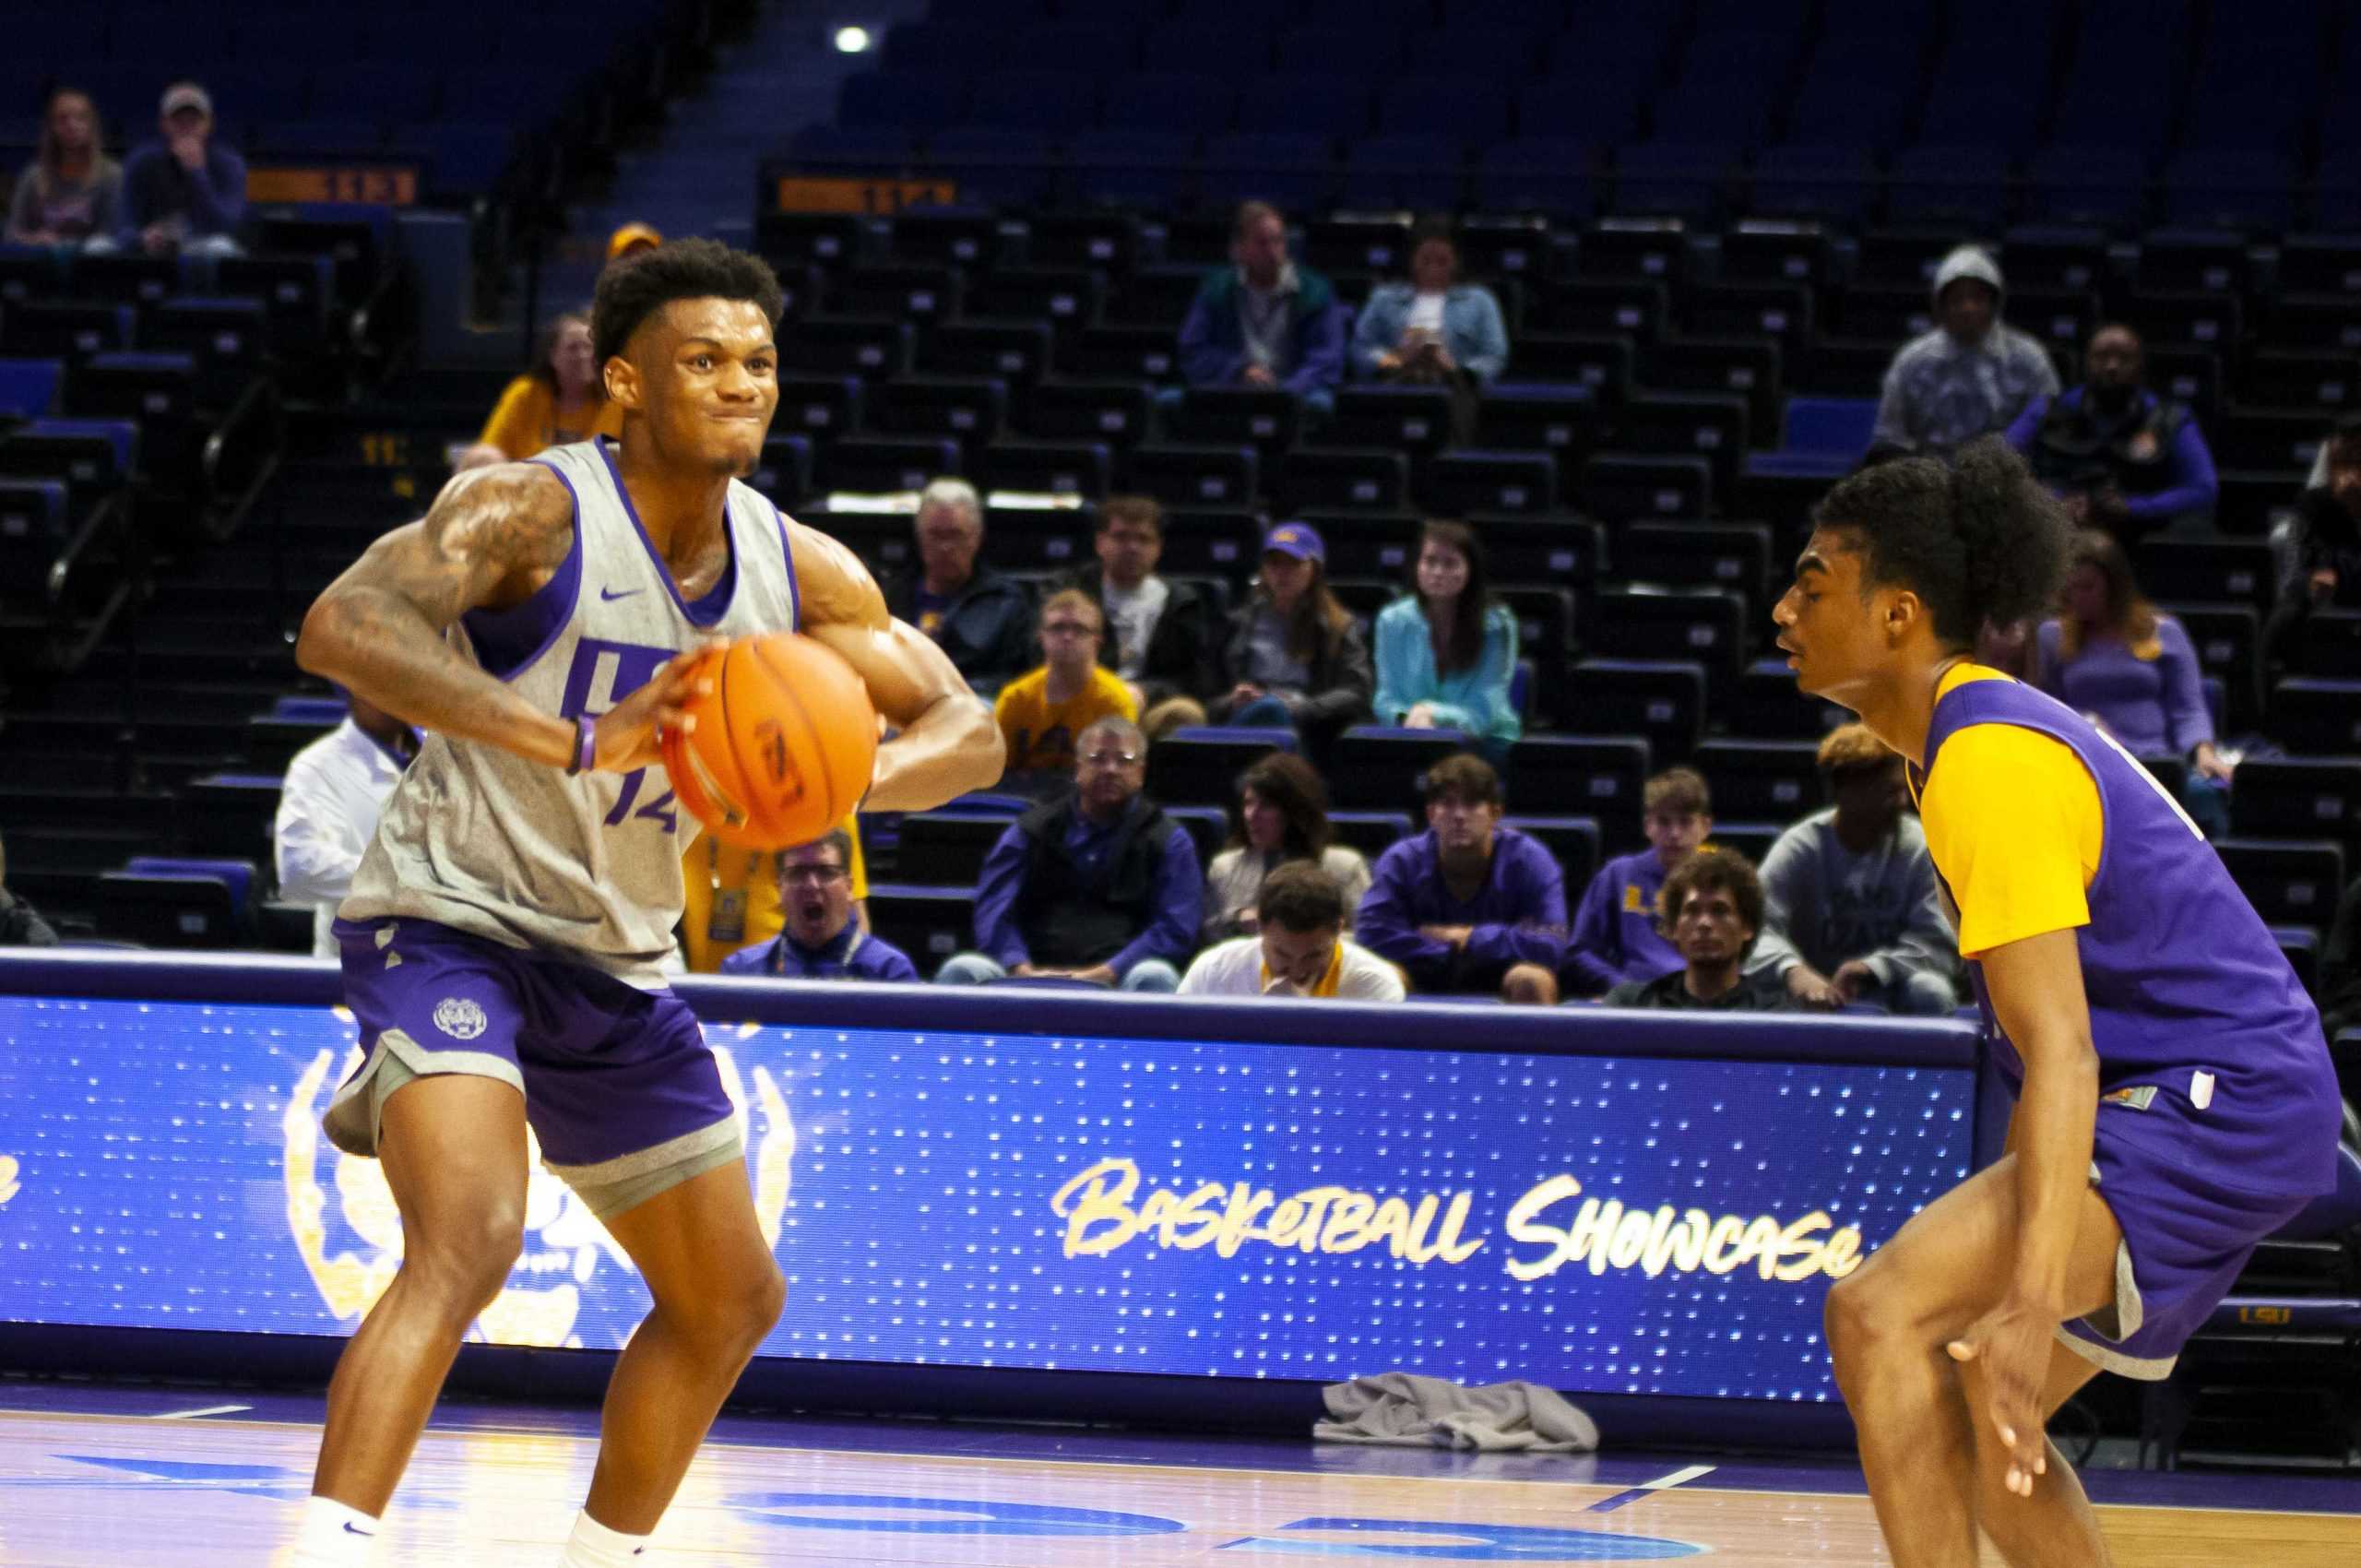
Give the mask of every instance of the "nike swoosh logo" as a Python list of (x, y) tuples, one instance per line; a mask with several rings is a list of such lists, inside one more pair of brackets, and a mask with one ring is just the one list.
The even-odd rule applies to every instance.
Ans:
[(644, 588), (620, 591), (601, 587), (600, 593), (601, 601), (611, 601), (644, 592)]
[(358, 1528), (352, 1522), (348, 1521), (343, 1524), (342, 1528), (344, 1532), (352, 1534), (367, 1538), (374, 1538), (374, 1532), (367, 1531)]

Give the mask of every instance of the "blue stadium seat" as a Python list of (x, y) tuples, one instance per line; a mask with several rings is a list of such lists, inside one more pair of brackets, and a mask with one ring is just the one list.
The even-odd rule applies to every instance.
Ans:
[(1254, 446), (1204, 446), (1145, 442), (1132, 449), (1124, 464), (1126, 487), (1146, 493), (1169, 507), (1229, 507), (1249, 505), (1259, 493), (1259, 459)]
[(1101, 119), (1106, 129), (1180, 133), (1192, 137), (1228, 129), (1238, 92), (1228, 80), (1213, 73), (1158, 70), (1115, 77), (1107, 85)]
[(1982, 231), (1999, 227), (2007, 208), (2008, 158), (1998, 148), (1952, 143), (1928, 143), (1898, 153), (1890, 165), (1888, 213), (1895, 222), (1929, 223), (1962, 222)]
[(1774, 453), (1750, 453), (1746, 466), (1749, 474), (1807, 475), (1837, 479), (1849, 472), (1868, 448), (1876, 415), (1876, 399), (1866, 398), (1790, 397), (1786, 403), (1781, 447)]
[(0, 415), (26, 422), (51, 412), (64, 371), (63, 362), (53, 359), (0, 359)]
[[(1596, 816), (1513, 814), (1503, 817), (1500, 826), (1518, 830), (1541, 842), (1561, 867), (1570, 904), (1579, 899), (1601, 862), (1601, 824)], [(1518, 798), (1530, 793), (1519, 788)], [(1512, 785), (1521, 785), (1523, 780), (1512, 779)]]
[(1507, 772), (1514, 786), (1514, 801), (1594, 818), (1604, 831), (1609, 853), (1639, 836), (1643, 782), (1653, 768), (1653, 751), (1643, 736), (1589, 731), (1584, 733), (1525, 737), (1510, 748)]
[(2275, 151), (2193, 148), (2172, 160), (2165, 176), (2165, 218), (2172, 224), (2277, 231), (2290, 226), (2297, 175), (2292, 159)]
[(1746, 149), (1760, 145), (1789, 64), (1794, 59), (1800, 32), (1752, 31), (1703, 36), (1691, 49), (1679, 78), (1653, 107), (1655, 135), (1698, 143), (1728, 143)]
[(963, 124), (943, 127), (929, 139), (927, 160), (935, 170), (954, 176), (961, 202), (982, 205), (1029, 206), (1043, 201), (1055, 177), (1055, 149), (1050, 136), (1038, 130)]
[(1817, 741), (1706, 739), (1697, 745), (1691, 761), (1707, 779), (1716, 817), (1789, 824), (1823, 805), (1822, 783), (1816, 761)]
[(1829, 145), (1869, 152), (1885, 152), (1897, 143), (1902, 128), (1918, 101), (1916, 70), (1899, 69), (1892, 53), (1895, 45), (1885, 40), (1847, 41), (1833, 34), (1817, 53), (1795, 99), (1786, 137), (1796, 143)]
[(2361, 681), (2290, 675), (2278, 681), (2271, 692), (2266, 732), (2296, 753), (2314, 754), (2361, 754)]
[(1362, 16), (1347, 25), (1297, 27), (1281, 31), (1276, 40), (1275, 63), (1281, 72), (1334, 74), (1367, 80), (1388, 77), (1402, 65), (1404, 46), (1403, 33), (1374, 18)]
[(2082, 222), (2112, 227), (2135, 227), (2144, 215), (2147, 160), (2144, 152), (2126, 146), (2058, 145), (2047, 148), (2033, 159), (2028, 168), (2031, 216), (2052, 221)]
[(2326, 930), (2335, 920), (2339, 898), (2345, 885), (2343, 850), (2337, 842), (2226, 837), (2215, 839), (2213, 846), (2239, 888), (2268, 925), (2309, 925)]
[(966, 119), (975, 125), (1050, 134), (1067, 128), (1087, 125), (1097, 117), (1099, 78), (1070, 70), (1004, 70), (978, 78)]
[[(62, 480), (0, 479), (0, 541), (39, 540), (60, 541), (67, 535), (69, 489)], [(0, 445), (5, 445), (5, 437), (0, 437)]]
[(1369, 83), (1361, 78), (1320, 75), (1275, 75), (1248, 82), (1241, 90), (1236, 123), (1240, 133), (1287, 133), (1332, 139), (1362, 135), (1370, 129), (1372, 95)]
[(1645, 82), (1629, 77), (1596, 78), (1561, 74), (1524, 87), (1515, 92), (1518, 133), (1523, 138), (1595, 144), (1619, 144), (1631, 139), (1636, 134), (1647, 90)]
[(1459, 517), (1475, 511), (1533, 516), (1556, 510), (1558, 474), (1555, 459), (1547, 453), (1448, 449), (1429, 461), (1418, 495), (1436, 516)]
[(1739, 147), (1727, 142), (1680, 141), (1646, 143), (1621, 148), (1617, 154), (1615, 208), (1619, 213), (1711, 220), (1721, 212), (1726, 189), (1740, 160)]
[(1457, 731), (1406, 729), (1370, 724), (1349, 727), (1333, 742), (1326, 768), (1333, 799), (1341, 805), (1367, 809), (1400, 809), (1418, 803), (1422, 776), (1433, 765), (1469, 747), (1470, 738)]
[(1274, 750), (1294, 753), (1299, 745), (1292, 730), (1212, 726), (1177, 729), (1150, 745), (1146, 788), (1151, 797), (1162, 802), (1225, 803), (1235, 798), (1238, 775)]
[(260, 861), (270, 856), (273, 825), (283, 781), (279, 776), (220, 773), (194, 778), (176, 790), (176, 821), (180, 844), (188, 854)]
[(1231, 80), (1253, 78), (1269, 66), (1276, 22), (1273, 12), (1234, 11), (1218, 16), (1200, 11), (1178, 16), (1151, 29), (1143, 39), (1142, 59), (1160, 70), (1204, 73)]
[(2037, 96), (2008, 84), (2023, 78), (2013, 61), (2001, 77), (1969, 76), (1939, 79), (1930, 91), (1918, 129), (1916, 145), (1980, 148), (1997, 152), (2002, 161), (2022, 158), (2031, 151), (2038, 128), (2040, 104)]
[(1120, 204), (1149, 209), (1180, 206), (1192, 195), (1197, 176), (1198, 134), (1183, 130), (1142, 130), (1126, 128), (1083, 132), (1071, 138), (1068, 145), (1068, 177), (1077, 196), (1086, 202)]
[(1108, 26), (1094, 16), (1086, 26), (1069, 22), (1038, 25), (1008, 34), (1004, 57), (1008, 63), (1030, 69), (1051, 69), (1097, 81), (1114, 74), (1136, 68), (1140, 62), (1138, 30)]
[(1418, 134), (1445, 138), (1462, 146), (1501, 140), (1510, 133), (1508, 99), (1499, 91), (1499, 83), (1476, 77), (1430, 74), (1406, 74), (1388, 80), (1379, 97), (1379, 130), (1388, 134)]
[(887, 883), (872, 885), (866, 905), (874, 934), (908, 955), (921, 976), (931, 979), (944, 959), (973, 945), (975, 885), (930, 885)]
[(1362, 138), (1349, 145), (1343, 169), (1338, 200), (1347, 208), (1455, 211), (1462, 204), (1465, 179), (1459, 143), (1439, 136), (1412, 134)]
[(919, 134), (951, 123), (963, 112), (969, 83), (965, 75), (946, 70), (863, 73), (846, 77), (839, 93), (837, 123), (846, 127), (895, 126)]
[(1528, 16), (1513, 26), (1470, 25), (1462, 21), (1460, 7), (1453, 6), (1444, 26), (1432, 31), (1415, 33), (1409, 38), (1405, 56), (1416, 70), (1484, 77), (1497, 94), (1501, 86), (1547, 72), (1563, 17)]
[(2162, 153), (2167, 136), (2169, 98), (2142, 77), (2118, 77), (2111, 70), (2106, 77), (2067, 94), (2053, 121), (2052, 143), (2065, 147), (2104, 148), (2138, 154), (2146, 162)]
[(1597, 208), (1601, 181), (1599, 148), (1594, 141), (1530, 136), (1488, 148), (1479, 156), (1475, 180), (1477, 204), (1488, 211), (1543, 213), (1557, 219), (1588, 219)]
[(1311, 133), (1259, 131), (1236, 133), (1208, 139), (1204, 154), (1202, 190), (1207, 198), (1219, 206), (1248, 198), (1270, 199), (1291, 210), (1324, 207), (1336, 178), (1330, 137)]
[(949, 439), (856, 437), (840, 440), (819, 452), (815, 458), (814, 488), (825, 493), (886, 493), (920, 490), (931, 478), (962, 473), (959, 444)]
[(1823, 218), (1848, 224), (1858, 223), (1868, 213), (1879, 182), (1876, 162), (1868, 153), (1847, 146), (1797, 144), (1766, 148), (1756, 157), (1752, 170), (1750, 211), (1757, 217)]
[(1006, 35), (992, 28), (962, 19), (930, 19), (896, 22), (888, 30), (880, 55), (884, 69), (896, 74), (908, 71), (969, 71), (1002, 59)]

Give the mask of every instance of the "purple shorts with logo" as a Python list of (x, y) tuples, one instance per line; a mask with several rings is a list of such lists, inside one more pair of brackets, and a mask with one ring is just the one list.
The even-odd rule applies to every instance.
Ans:
[(692, 1009), (669, 992), (647, 992), (575, 960), (481, 939), (429, 921), (394, 919), (334, 924), (341, 953), (346, 999), (359, 1025), (364, 1061), (338, 1089), (322, 1122), (332, 1142), (349, 1154), (374, 1154), (380, 1098), (371, 1085), (395, 1063), (409, 1075), (464, 1074), (496, 1078), (518, 1087), (547, 1166), (575, 1187), (616, 1183), (713, 1156), (740, 1143), (737, 1118)]
[(2095, 1125), (2093, 1183), (2123, 1231), (2117, 1260), (2117, 1300), (2112, 1309), (2059, 1325), (2058, 1336), (2070, 1348), (2105, 1369), (2133, 1378), (2157, 1381), (2168, 1375), (2182, 1346), (2200, 1329), (2229, 1291), (2259, 1243), (2298, 1214), (2308, 1199), (2248, 1192), (2218, 1179), (2236, 1168), (2208, 1157), (2209, 1130), (2203, 1116), (2177, 1088), (2154, 1084), (2103, 1098)]

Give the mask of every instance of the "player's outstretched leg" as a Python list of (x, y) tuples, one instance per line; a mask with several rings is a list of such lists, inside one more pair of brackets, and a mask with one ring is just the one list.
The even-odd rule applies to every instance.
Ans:
[[(2058, 1456), (2030, 1499), (2013, 1496), (1981, 1473), (1979, 1424), (1989, 1426), (1979, 1386), (1964, 1382), (1944, 1347), (2003, 1299), (2015, 1263), (2017, 1188), (2013, 1156), (2008, 1156), (1928, 1206), (1854, 1275), (1831, 1289), (1825, 1320), (1837, 1379), (1857, 1428), (1864, 1471), (1888, 1549), (1897, 1568), (1975, 1568), (1980, 1521), (2001, 1541), (2043, 1536), (2052, 1555), (2022, 1561), (2090, 1567), (2108, 1561), (2087, 1505)], [(2103, 1202), (2086, 1190), (2069, 1285), (2076, 1316), (2112, 1302), (2118, 1229)]]
[(329, 1388), (326, 1425), (313, 1491), (373, 1519), (383, 1513), (433, 1408), (467, 1329), (504, 1286), (521, 1248), (528, 1172), (524, 1100), (516, 1087), (495, 1078), (437, 1074), (415, 1079), (394, 1090), (384, 1107), (378, 1155), (403, 1222), (404, 1250), (401, 1270), (345, 1348)]
[(651, 1532), (670, 1502), (722, 1402), (782, 1312), (785, 1282), (761, 1233), (743, 1162), (733, 1161), (694, 1177), (607, 1219), (609, 1229), (642, 1272), (655, 1304), (618, 1360), (604, 1404), (601, 1445), (586, 1512), (596, 1525), (631, 1538)]

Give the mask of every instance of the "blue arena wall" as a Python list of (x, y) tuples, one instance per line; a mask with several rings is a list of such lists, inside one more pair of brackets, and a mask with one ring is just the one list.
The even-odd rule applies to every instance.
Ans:
[[(1974, 1029), (1953, 1022), (1133, 999), (1044, 991), (904, 988), (694, 980), (678, 988), (704, 1019), (743, 1119), (757, 1207), (789, 1283), (789, 1302), (743, 1392), (786, 1404), (926, 1412), (1247, 1421), (1307, 1418), (1320, 1384), (1398, 1368), (1474, 1383), (1525, 1377), (1566, 1390), (1626, 1436), (1829, 1434), (1843, 1420), (1819, 1331), (1825, 1289), (1971, 1168), (1998, 1135)], [(317, 1114), (358, 1054), (334, 967), (308, 960), (59, 953), (0, 956), (0, 1365), (161, 1372), (208, 1379), (318, 1375), (399, 1264), (399, 1224), (374, 1161), (344, 1158), (318, 1134)], [(591, 1387), (647, 1304), (644, 1288), (602, 1228), (553, 1177), (535, 1171), (524, 1256), (478, 1332), (464, 1380), (510, 1389)]]

